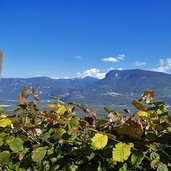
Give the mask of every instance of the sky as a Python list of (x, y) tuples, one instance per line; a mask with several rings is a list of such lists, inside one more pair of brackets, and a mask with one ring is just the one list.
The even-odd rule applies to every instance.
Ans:
[(171, 0), (0, 0), (0, 48), (4, 53), (2, 75), (5, 78), (23, 78), (43, 76), (54, 78), (69, 78), (90, 76), (99, 78), (103, 78), (107, 72), (113, 69), (123, 70), (128, 69), (141, 69), (171, 73)]

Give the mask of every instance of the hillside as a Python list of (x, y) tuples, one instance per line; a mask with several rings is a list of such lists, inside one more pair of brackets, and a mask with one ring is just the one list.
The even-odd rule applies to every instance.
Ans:
[(15, 100), (22, 88), (26, 86), (30, 86), (35, 87), (40, 94), (42, 99), (45, 100), (50, 99), (50, 96), (64, 96), (63, 100), (68, 101), (72, 101), (81, 103), (96, 104), (125, 104), (133, 98), (138, 96), (145, 90), (154, 90), (157, 94), (159, 98), (166, 100), (171, 98), (171, 75), (159, 72), (147, 71), (135, 69), (136, 70), (113, 70), (107, 73), (104, 79), (99, 80), (94, 78), (88, 77), (81, 79), (53, 79), (46, 77), (26, 78), (28, 79), (18, 78), (5, 78), (1, 79), (0, 84), (0, 100)]
[(96, 82), (99, 79), (88, 77), (86, 77), (82, 79), (81, 78), (69, 79), (52, 79), (48, 77), (35, 77), (33, 78), (2, 78), (0, 81), (0, 100), (16, 100), (23, 87), (27, 86), (29, 87), (33, 87), (40, 93), (41, 97), (43, 100), (47, 100), (50, 99), (50, 96), (54, 96), (65, 95), (69, 94), (74, 90), (79, 89), (83, 89), (87, 86)]

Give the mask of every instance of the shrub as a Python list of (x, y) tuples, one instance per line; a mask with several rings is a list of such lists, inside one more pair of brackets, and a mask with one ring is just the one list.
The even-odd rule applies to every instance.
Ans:
[[(152, 170), (163, 171), (168, 171), (171, 166), (171, 120), (164, 102), (162, 101), (153, 101), (154, 95), (154, 91), (145, 91), (139, 100), (133, 100), (132, 104), (137, 108), (137, 112), (132, 113), (127, 109), (123, 110), (128, 114), (124, 117), (118, 112), (105, 108), (107, 114), (106, 119), (97, 119), (95, 111), (91, 109), (86, 105), (80, 105), (72, 103), (65, 104), (59, 100), (52, 104), (49, 104), (50, 111), (41, 111), (35, 102), (39, 100), (39, 96), (33, 88), (24, 88), (18, 99), (19, 108), (15, 110), (15, 116), (8, 116), (1, 111), (0, 116), (0, 170), (6, 171), (10, 170), (21, 171), (53, 171), (57, 170), (62, 171), (108, 171), (112, 170), (127, 171), (137, 171), (141, 170), (146, 171)], [(74, 109), (79, 108), (85, 112), (85, 117), (81, 118), (77, 116)], [(28, 101), (27, 99), (32, 94), (35, 101)]]

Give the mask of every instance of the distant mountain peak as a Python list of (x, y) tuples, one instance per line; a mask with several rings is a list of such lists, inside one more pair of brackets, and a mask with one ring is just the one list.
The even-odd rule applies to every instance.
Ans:
[(124, 103), (126, 99), (130, 101), (134, 96), (139, 96), (143, 91), (148, 90), (153, 90), (162, 98), (167, 98), (171, 99), (171, 75), (160, 72), (142, 70), (140, 69), (134, 69), (130, 70), (112, 70), (107, 73), (104, 79), (99, 79), (88, 76), (83, 78), (65, 79), (54, 79), (47, 77), (21, 78), (2, 78), (0, 81), (0, 100), (13, 100), (17, 98), (22, 89), (26, 86), (30, 87), (34, 87), (41, 95), (41, 99), (49, 100), (50, 96), (54, 96), (58, 97), (59, 96), (64, 95), (66, 101), (71, 101), (80, 103), (99, 104), (109, 104), (115, 103), (119, 104)]

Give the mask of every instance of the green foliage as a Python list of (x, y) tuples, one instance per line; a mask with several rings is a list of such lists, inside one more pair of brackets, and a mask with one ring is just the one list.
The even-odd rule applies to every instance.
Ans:
[(8, 162), (10, 157), (10, 152), (8, 151), (4, 151), (0, 153), (0, 163), (1, 165)]
[(41, 163), (41, 162), (45, 156), (46, 155), (46, 151), (45, 148), (41, 147), (38, 148), (32, 152), (32, 159), (34, 162)]
[[(23, 89), (18, 99), (19, 108), (15, 110), (15, 116), (9, 116), (4, 114), (3, 110), (0, 110), (0, 170), (19, 171), (53, 171), (57, 170), (62, 171), (108, 171), (112, 170), (127, 171), (147, 171), (151, 170), (164, 171), (168, 171), (171, 167), (171, 121), (168, 110), (163, 101), (152, 101), (155, 94), (153, 91), (145, 91), (139, 100), (133, 100), (132, 104), (136, 107), (137, 111), (133, 113), (127, 109), (123, 109), (129, 115), (125, 116), (113, 110), (105, 108), (107, 114), (106, 119), (98, 119), (95, 111), (91, 109), (86, 105), (79, 105), (72, 103), (66, 104), (58, 100), (54, 103), (49, 105), (49, 111), (41, 111), (36, 103), (40, 98), (35, 89), (27, 87)], [(76, 108), (85, 111), (85, 117), (81, 118), (76, 115)], [(29, 101), (28, 97), (32, 94), (35, 101)]]
[(23, 150), (24, 146), (23, 148), (23, 143), (22, 139), (18, 138), (16, 138), (12, 137), (9, 141), (8, 139), (6, 143), (10, 146), (9, 147), (14, 153), (18, 153)]

